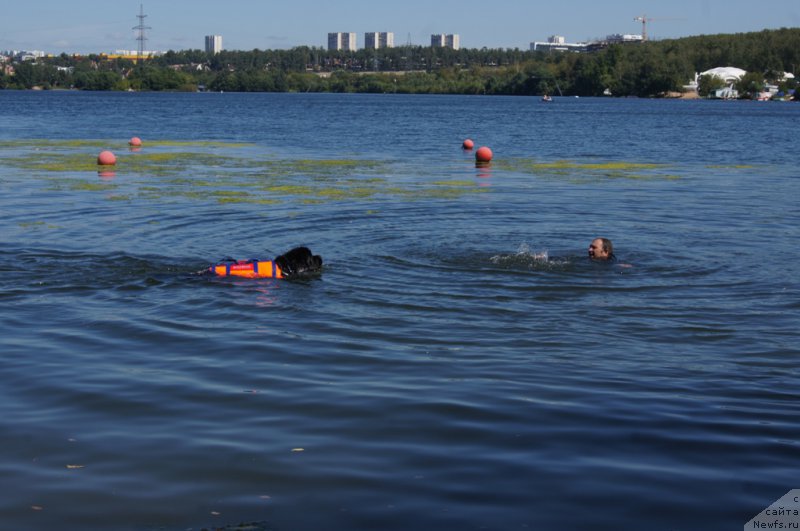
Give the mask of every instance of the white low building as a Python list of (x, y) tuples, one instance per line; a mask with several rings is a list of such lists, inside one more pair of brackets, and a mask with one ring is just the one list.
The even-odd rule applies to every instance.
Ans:
[(726, 84), (732, 84), (740, 80), (747, 72), (739, 68), (733, 67), (718, 67), (706, 71), (699, 74), (699, 76), (713, 76), (721, 78)]
[(734, 87), (735, 83), (741, 79), (746, 73), (746, 71), (735, 67), (718, 67), (700, 73), (696, 73), (694, 79), (688, 84), (683, 86), (684, 92), (698, 91), (699, 85), (699, 78), (705, 76), (711, 76), (719, 78), (725, 83), (725, 87), (714, 92), (712, 97), (719, 99), (734, 99), (738, 98), (738, 93)]
[(585, 52), (587, 47), (586, 43), (567, 43), (565, 37), (557, 35), (553, 35), (548, 38), (547, 42), (532, 42), (530, 45), (530, 51), (564, 51)]

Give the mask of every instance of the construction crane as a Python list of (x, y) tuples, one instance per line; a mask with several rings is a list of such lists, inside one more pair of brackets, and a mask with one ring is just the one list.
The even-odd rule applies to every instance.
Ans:
[(647, 28), (647, 23), (655, 20), (664, 21), (671, 21), (686, 20), (683, 18), (649, 18), (645, 15), (640, 16), (636, 16), (633, 20), (642, 23), (642, 41), (648, 41), (646, 26)]
[(641, 16), (638, 16), (633, 19), (634, 21), (641, 22), (642, 24), (642, 40), (645, 41), (647, 40), (646, 25), (648, 21), (652, 21), (656, 19), (651, 18), (647, 18), (646, 14)]

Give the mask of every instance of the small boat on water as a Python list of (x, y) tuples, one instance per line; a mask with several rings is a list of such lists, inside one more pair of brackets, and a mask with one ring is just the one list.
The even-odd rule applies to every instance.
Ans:
[(552, 97), (546, 94), (544, 94), (541, 99), (542, 102), (551, 102), (553, 101)]

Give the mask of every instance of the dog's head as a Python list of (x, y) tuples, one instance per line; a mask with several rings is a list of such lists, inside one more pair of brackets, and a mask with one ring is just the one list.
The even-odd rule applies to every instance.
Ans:
[(296, 247), (274, 259), (275, 264), (280, 268), (284, 276), (288, 278), (303, 275), (307, 275), (319, 273), (322, 267), (322, 258), (318, 255), (313, 255), (311, 251), (305, 247)]

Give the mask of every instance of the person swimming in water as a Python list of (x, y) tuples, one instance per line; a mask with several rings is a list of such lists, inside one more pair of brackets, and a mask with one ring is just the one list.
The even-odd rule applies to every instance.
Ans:
[(613, 252), (613, 244), (609, 239), (597, 237), (591, 242), (588, 251), (588, 255), (591, 260), (602, 261), (615, 261), (616, 257)]

